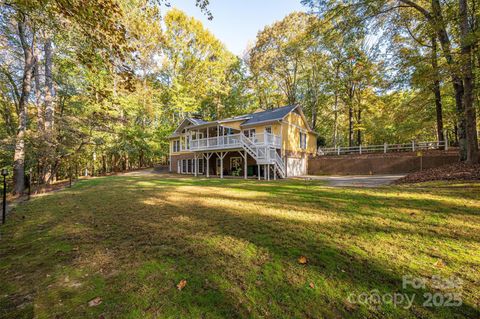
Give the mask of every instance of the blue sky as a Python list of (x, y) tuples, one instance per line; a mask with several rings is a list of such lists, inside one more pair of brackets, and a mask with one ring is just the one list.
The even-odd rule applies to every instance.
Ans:
[(210, 0), (210, 4), (209, 8), (213, 15), (213, 20), (209, 21), (205, 15), (195, 5), (195, 0), (171, 0), (172, 6), (184, 11), (189, 15), (194, 17), (199, 20), (219, 39), (225, 44), (230, 51), (237, 55), (243, 55), (248, 43), (253, 43), (258, 32), (266, 26), (276, 21), (280, 20), (288, 14), (294, 11), (306, 11), (306, 8), (301, 5), (299, 0)]

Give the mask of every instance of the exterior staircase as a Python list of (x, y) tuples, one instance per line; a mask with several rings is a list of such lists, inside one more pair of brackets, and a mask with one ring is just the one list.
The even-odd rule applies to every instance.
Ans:
[(251, 156), (256, 160), (257, 164), (268, 164), (273, 165), (273, 173), (278, 175), (281, 179), (286, 177), (286, 171), (285, 164), (281, 156), (277, 153), (276, 149), (270, 146), (260, 146), (255, 144), (251, 139), (247, 137), (242, 134), (240, 140), (243, 149)]

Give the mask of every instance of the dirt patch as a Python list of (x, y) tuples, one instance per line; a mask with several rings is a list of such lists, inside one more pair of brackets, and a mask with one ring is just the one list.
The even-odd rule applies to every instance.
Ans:
[(480, 164), (455, 163), (435, 168), (428, 169), (418, 172), (412, 173), (394, 182), (396, 184), (415, 183), (422, 182), (442, 180), (465, 180), (469, 181), (476, 180), (480, 180)]

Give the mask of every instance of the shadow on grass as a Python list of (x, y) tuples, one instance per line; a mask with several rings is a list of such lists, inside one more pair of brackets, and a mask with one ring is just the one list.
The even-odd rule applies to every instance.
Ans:
[[(29, 317), (54, 314), (67, 318), (105, 314), (114, 317), (185, 317), (228, 318), (391, 317), (477, 317), (479, 310), (466, 303), (458, 308), (427, 308), (422, 306), (423, 298), (417, 297), (411, 310), (389, 304), (352, 305), (346, 301), (350, 292), (358, 294), (376, 289), (382, 294), (397, 292), (421, 295), (425, 291), (401, 289), (402, 275), (418, 275), (422, 273), (404, 261), (386, 261), (384, 256), (369, 255), (356, 247), (366, 233), (388, 233), (404, 236), (412, 235), (425, 237), (427, 243), (478, 240), (474, 233), (457, 237), (451, 234), (431, 235), (427, 230), (444, 222), (444, 216), (435, 207), (442, 207), (441, 211), (455, 210), (454, 218), (475, 215), (472, 207), (460, 207), (446, 200), (429, 201), (424, 214), (429, 216), (426, 221), (408, 220), (394, 215), (401, 208), (423, 209), (425, 200), (396, 199), (376, 193), (326, 188), (317, 183), (283, 181), (274, 183), (259, 183), (255, 181), (219, 180), (163, 179), (143, 177), (108, 177), (79, 183), (70, 190), (44, 198), (39, 198), (20, 208), (11, 223), (4, 229), (11, 241), (1, 243), (0, 268), (9, 278), (1, 281), (8, 293), (8, 298), (0, 297), (4, 317)], [(105, 300), (101, 306), (93, 308), (86, 307), (86, 301), (99, 295)], [(189, 283), (181, 292), (174, 287), (184, 277)], [(301, 265), (296, 261), (300, 255), (308, 256), (309, 264)], [(414, 222), (416, 230), (402, 228), (400, 223)], [(383, 225), (372, 219), (382, 217), (391, 224)], [(405, 247), (392, 245), (401, 255)], [(338, 224), (330, 222), (328, 218), (338, 218)]]

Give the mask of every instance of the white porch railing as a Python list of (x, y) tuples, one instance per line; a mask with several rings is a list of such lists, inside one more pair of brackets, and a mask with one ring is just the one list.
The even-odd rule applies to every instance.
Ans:
[(428, 142), (418, 142), (412, 141), (411, 143), (397, 144), (392, 144), (374, 145), (346, 147), (320, 148), (318, 150), (318, 155), (336, 155), (353, 154), (376, 153), (398, 152), (413, 151), (436, 149), (442, 149), (448, 150), (448, 141), (436, 142), (438, 141)]
[[(190, 140), (188, 144), (183, 146), (182, 150), (200, 151), (205, 150), (215, 150), (227, 148), (233, 148), (242, 147), (242, 134), (232, 134), (228, 135), (192, 140)], [(262, 134), (258, 134), (250, 138), (254, 145), (258, 147), (264, 146), (265, 147), (269, 147), (280, 148), (282, 141), (281, 137), (273, 134), (267, 133)]]

